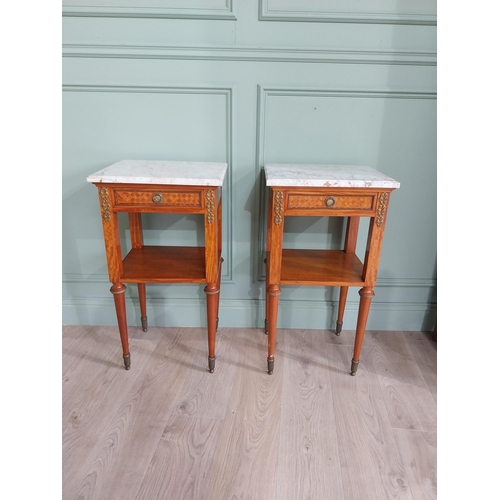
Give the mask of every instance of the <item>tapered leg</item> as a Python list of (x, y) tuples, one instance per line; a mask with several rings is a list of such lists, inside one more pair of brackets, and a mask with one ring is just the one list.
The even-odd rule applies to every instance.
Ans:
[(215, 366), (215, 345), (217, 324), (219, 297), (219, 290), (221, 263), (221, 249), (219, 248), (221, 244), (221, 208), (220, 187), (215, 190), (208, 188), (205, 192), (205, 272), (207, 285), (204, 290), (206, 294), (207, 308), (208, 352), (209, 350), (208, 359), (209, 371), (213, 373)]
[(215, 347), (217, 323), (217, 316), (218, 312), (217, 309), (219, 301), (219, 290), (216, 283), (208, 284), (207, 285), (204, 290), (206, 294), (207, 306), (208, 339), (208, 361), (210, 374), (214, 372), (215, 364)]
[(284, 194), (279, 187), (278, 189), (271, 188), (268, 211), (268, 221), (266, 247), (266, 303), (268, 342), (268, 354), (267, 361), (269, 374), (272, 374), (274, 370), (274, 355), (277, 324), (279, 298), (281, 291), (279, 284), (281, 277), (282, 249), (284, 218), (283, 214), (284, 210)]
[(281, 291), (280, 287), (277, 285), (270, 285), (267, 289), (268, 315), (267, 327), (268, 329), (268, 355), (267, 359), (268, 367), (268, 373), (272, 374), (274, 370), (274, 360), (276, 335), (278, 311), (279, 299)]
[(142, 329), (145, 333), (148, 328), (148, 324), (146, 308), (146, 287), (145, 283), (137, 283), (138, 288), (139, 300), (140, 304), (141, 318)]
[(131, 363), (128, 336), (126, 313), (125, 297), (124, 293), (126, 289), (125, 284), (117, 282), (113, 284), (110, 290), (114, 297), (115, 306), (123, 352), (124, 363), (127, 370), (130, 369)]
[(354, 350), (351, 366), (351, 375), (355, 375), (358, 368), (361, 349), (365, 332), (366, 325), (372, 299), (375, 295), (372, 287), (364, 287), (359, 291), (360, 301), (356, 331)]
[(337, 337), (341, 333), (342, 329), (344, 312), (345, 312), (346, 301), (348, 292), (348, 287), (343, 285), (340, 289), (338, 316), (336, 327), (336, 333)]

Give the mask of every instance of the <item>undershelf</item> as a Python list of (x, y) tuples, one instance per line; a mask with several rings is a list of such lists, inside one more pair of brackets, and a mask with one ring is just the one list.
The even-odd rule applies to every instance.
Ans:
[(359, 258), (354, 254), (348, 254), (341, 250), (310, 250), (282, 249), (281, 285), (312, 285), (335, 286), (350, 286), (365, 285), (362, 277), (363, 265)]
[(139, 249), (132, 249), (123, 260), (123, 282), (144, 283), (206, 283), (205, 264), (205, 247), (167, 246), (145, 246)]

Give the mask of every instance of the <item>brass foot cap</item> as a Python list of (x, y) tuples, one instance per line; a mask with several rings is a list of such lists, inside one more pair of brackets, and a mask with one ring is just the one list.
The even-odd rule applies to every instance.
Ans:
[(130, 354), (126, 355), (123, 355), (124, 363), (126, 371), (127, 370), (129, 370), (131, 366), (131, 361)]
[(210, 373), (212, 373), (214, 372), (215, 364), (215, 357), (211, 358), (209, 356), (208, 360), (209, 370)]
[(145, 332), (148, 330), (148, 322), (147, 317), (141, 317), (142, 330)]
[(339, 336), (342, 330), (343, 322), (341, 321), (337, 321), (336, 327), (336, 331), (335, 332), (337, 336)]
[(274, 368), (274, 358), (267, 360), (268, 368), (268, 372), (270, 375), (273, 374)]
[(359, 362), (360, 361), (356, 361), (352, 360), (351, 365), (351, 374), (353, 377), (356, 373), (358, 368)]

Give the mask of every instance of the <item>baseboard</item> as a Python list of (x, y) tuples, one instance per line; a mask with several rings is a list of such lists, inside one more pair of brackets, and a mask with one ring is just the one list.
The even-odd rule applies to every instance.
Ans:
[[(435, 323), (436, 313), (434, 304), (418, 303), (381, 303), (372, 302), (366, 329), (378, 330), (430, 331)], [(314, 301), (281, 300), (279, 305), (278, 328), (323, 329), (334, 329), (338, 303)], [(150, 299), (147, 304), (148, 312), (148, 322), (150, 326), (171, 326), (200, 327), (206, 325), (206, 314), (205, 301), (201, 299), (171, 299), (167, 301), (159, 299)], [(116, 325), (116, 318), (113, 299), (80, 298), (76, 299), (64, 300), (62, 307), (62, 324), (77, 325)], [(221, 299), (219, 315), (219, 327), (263, 328), (265, 315), (265, 301), (260, 299), (239, 300)], [(342, 328), (352, 330), (356, 328), (358, 302), (352, 301), (347, 303)], [(137, 298), (127, 298), (127, 319), (129, 325), (140, 326), (140, 313)]]

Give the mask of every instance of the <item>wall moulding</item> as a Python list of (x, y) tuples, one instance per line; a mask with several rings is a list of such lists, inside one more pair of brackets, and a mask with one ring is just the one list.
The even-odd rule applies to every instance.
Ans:
[(74, 44), (63, 44), (62, 57), (83, 58), (149, 59), (182, 60), (200, 60), (258, 62), (305, 63), (375, 64), (388, 65), (437, 66), (437, 54), (432, 52), (390, 51), (348, 50), (312, 49), (288, 48), (230, 47), (191, 47), (169, 46), (94, 45)]
[[(406, 12), (400, 8), (403, 2), (370, 2), (358, 2), (356, 6), (353, 2), (348, 2), (341, 0), (320, 0), (313, 3), (305, 0), (299, 1), (288, 1), (284, 4), (283, 0), (259, 0), (259, 21), (310, 22), (350, 23), (421, 25), (428, 25), (433, 26), (437, 25), (436, 2), (431, 0), (419, 2), (407, 2)], [(420, 11), (411, 10), (407, 6), (418, 7)], [(392, 7), (392, 11), (386, 11), (387, 7)]]
[[(233, 211), (232, 178), (233, 152), (233, 143), (235, 135), (234, 126), (234, 97), (235, 89), (231, 87), (187, 87), (141, 86), (97, 85), (86, 85), (66, 84), (62, 86), (62, 92), (83, 93), (124, 93), (135, 94), (139, 93), (148, 94), (175, 94), (208, 95), (219, 95), (225, 97), (226, 131), (225, 143), (226, 145), (225, 160), (219, 160), (228, 163), (228, 167), (223, 187), (223, 212), (226, 223), (223, 229), (223, 250), (225, 250), (223, 268), (226, 267), (227, 271), (221, 275), (222, 280), (227, 283), (233, 283), (233, 239), (232, 235), (233, 227), (232, 215)], [(76, 276), (72, 276), (69, 281), (74, 281)], [(83, 278), (85, 282), (88, 278)]]
[(66, 17), (116, 17), (139, 18), (160, 18), (183, 19), (228, 20), (233, 21), (237, 19), (234, 10), (234, 0), (212, 0), (208, 1), (192, 0), (173, 0), (153, 1), (123, 0), (116, 5), (110, 6), (108, 2), (96, 0), (86, 2), (81, 0), (64, 0), (62, 7), (62, 15)]

